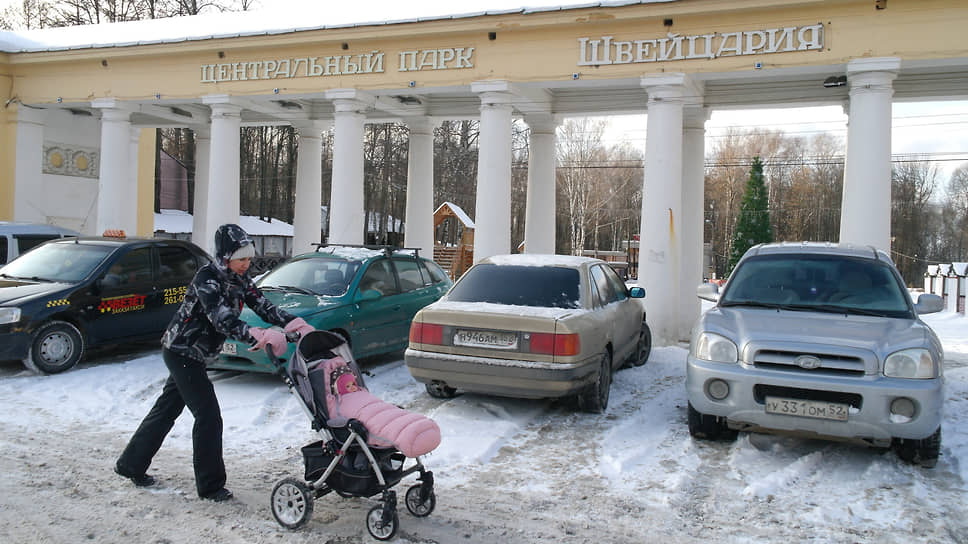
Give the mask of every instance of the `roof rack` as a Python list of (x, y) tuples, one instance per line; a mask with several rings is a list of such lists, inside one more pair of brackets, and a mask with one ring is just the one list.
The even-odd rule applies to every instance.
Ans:
[(402, 251), (412, 251), (414, 258), (419, 257), (419, 248), (411, 248), (386, 245), (356, 244), (340, 244), (318, 243), (314, 243), (311, 245), (316, 246), (315, 252), (325, 247), (336, 247), (359, 248), (383, 251), (386, 256), (389, 257), (395, 252)]

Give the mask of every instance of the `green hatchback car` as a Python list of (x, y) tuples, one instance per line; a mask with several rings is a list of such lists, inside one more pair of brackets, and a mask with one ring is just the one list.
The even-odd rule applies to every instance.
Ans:
[[(316, 329), (336, 332), (348, 340), (356, 359), (401, 350), (407, 347), (410, 324), (417, 311), (442, 297), (453, 284), (447, 274), (432, 260), (419, 256), (416, 251), (378, 246), (323, 246), (315, 251), (295, 256), (257, 280), (258, 287), (270, 301), (288, 312), (305, 320)], [(231, 340), (226, 341), (218, 359), (209, 364), (209, 368), (264, 372), (273, 372), (274, 368), (264, 351), (251, 352), (247, 343)], [(246, 307), (240, 317), (251, 326), (264, 327), (270, 326)], [(287, 362), (296, 347), (291, 343), (282, 358)]]

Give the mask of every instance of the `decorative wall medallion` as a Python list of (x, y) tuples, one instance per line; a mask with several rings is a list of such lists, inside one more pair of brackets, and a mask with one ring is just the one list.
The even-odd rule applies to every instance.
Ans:
[(63, 175), (90, 178), (97, 178), (99, 174), (99, 151), (95, 148), (88, 148), (77, 146), (69, 146), (61, 144), (52, 144), (44, 146), (44, 158), (43, 173), (48, 174)]

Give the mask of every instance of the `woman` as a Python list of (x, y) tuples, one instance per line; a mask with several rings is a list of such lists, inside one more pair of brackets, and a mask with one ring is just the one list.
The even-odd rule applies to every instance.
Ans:
[(245, 303), (266, 322), (285, 327), (286, 332), (308, 333), (315, 330), (304, 321), (276, 307), (263, 296), (247, 273), (251, 260), (255, 253), (252, 239), (236, 224), (221, 225), (215, 234), (216, 260), (199, 269), (186, 291), (185, 298), (162, 337), (162, 356), (170, 374), (159, 397), (132, 437), (116, 463), (115, 471), (140, 487), (153, 485), (157, 480), (146, 473), (151, 461), (186, 405), (195, 419), (192, 435), (195, 479), (198, 496), (219, 502), (232, 498), (232, 492), (225, 488), (226, 477), (222, 451), (222, 420), (214, 388), (206, 373), (206, 360), (216, 357), (227, 337), (251, 343), (253, 352), (271, 344), (278, 350), (286, 345), (285, 335), (277, 330), (249, 326), (238, 318)]

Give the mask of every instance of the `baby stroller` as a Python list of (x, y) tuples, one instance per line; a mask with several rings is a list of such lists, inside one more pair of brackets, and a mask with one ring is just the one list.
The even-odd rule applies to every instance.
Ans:
[[(439, 428), (431, 420), (380, 401), (368, 393), (349, 346), (341, 336), (327, 331), (314, 331), (300, 338), (287, 370), (268, 348), (270, 359), (276, 363), (277, 371), (311, 419), (312, 428), (324, 438), (301, 448), (305, 467), (305, 481), (291, 477), (281, 480), (273, 488), (270, 505), (275, 519), (286, 528), (295, 530), (306, 524), (312, 515), (314, 499), (335, 491), (339, 496), (369, 498), (379, 494), (381, 502), (370, 509), (366, 517), (367, 530), (377, 540), (388, 540), (394, 537), (399, 527), (396, 493), (391, 489), (408, 475), (419, 472), (418, 483), (410, 487), (405, 494), (405, 504), (411, 514), (418, 517), (428, 516), (435, 508), (434, 480), (432, 472), (425, 469), (419, 455), (412, 455), (415, 465), (404, 469), (407, 456), (404, 452), (424, 454), (436, 447), (440, 440)], [(398, 448), (385, 438), (396, 431), (385, 426), (368, 429), (365, 421), (370, 421), (374, 407), (392, 415), (394, 410), (422, 427), (421, 439)], [(358, 413), (358, 418), (345, 418), (338, 403), (347, 383), (354, 393), (343, 398), (362, 399), (368, 407)], [(389, 415), (389, 420), (401, 419)], [(381, 436), (371, 432), (378, 430)]]

